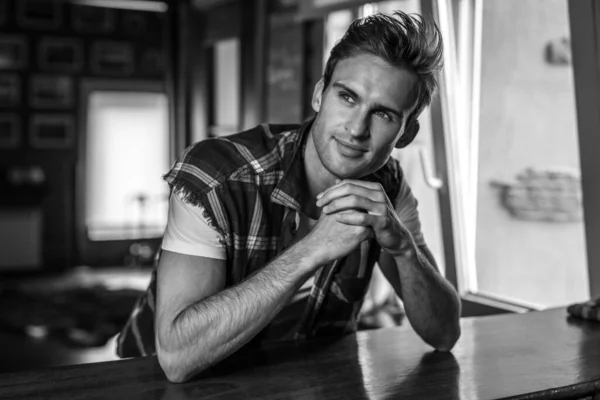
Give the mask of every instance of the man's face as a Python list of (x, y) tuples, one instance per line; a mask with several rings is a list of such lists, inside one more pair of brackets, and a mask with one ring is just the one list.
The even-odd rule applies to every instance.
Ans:
[(322, 79), (316, 86), (312, 101), (313, 108), (318, 114), (312, 126), (312, 136), (317, 154), (323, 166), (333, 175), (342, 179), (361, 178), (381, 168), (387, 161), (398, 140), (403, 133), (406, 120), (416, 101), (414, 93), (417, 77), (413, 72), (387, 64), (383, 59), (367, 54), (360, 54), (338, 62), (328, 87), (323, 91)]

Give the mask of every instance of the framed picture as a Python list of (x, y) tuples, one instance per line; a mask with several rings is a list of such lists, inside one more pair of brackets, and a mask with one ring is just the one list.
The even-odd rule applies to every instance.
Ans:
[(163, 73), (165, 69), (165, 59), (161, 50), (157, 48), (152, 48), (145, 51), (144, 52), (140, 63), (140, 67), (144, 73), (152, 75), (157, 75)]
[(31, 106), (35, 108), (69, 108), (73, 103), (73, 82), (71, 77), (64, 76), (40, 75), (36, 75), (32, 77), (31, 86)]
[(0, 70), (8, 69), (15, 70), (23, 69), (27, 67), (28, 57), (27, 58), (28, 50), (27, 40), (22, 36), (15, 35), (15, 36), (2, 35), (0, 38)]
[(69, 148), (73, 145), (74, 139), (74, 123), (72, 115), (52, 114), (35, 114), (31, 120), (30, 131), (30, 143), (32, 147), (40, 149), (64, 149)]
[(115, 10), (110, 8), (79, 5), (72, 5), (72, 25), (73, 29), (79, 32), (90, 33), (108, 33), (114, 30), (115, 24)]
[(21, 92), (20, 87), (20, 77), (16, 74), (0, 73), (0, 107), (14, 107), (19, 105), (21, 96), (20, 95)]
[(4, 26), (7, 22), (8, 12), (8, 1), (4, 0), (0, 0), (0, 26)]
[(93, 73), (102, 75), (106, 74), (111, 75), (127, 75), (133, 73), (134, 65), (133, 49), (131, 43), (121, 42), (115, 42), (101, 41), (93, 44), (92, 48), (91, 65), (91, 69)]
[(20, 123), (19, 117), (15, 114), (0, 114), (0, 149), (8, 149), (15, 148), (19, 146), (21, 142), (21, 138)]
[(59, 1), (43, 0), (19, 0), (14, 3), (17, 5), (17, 21), (19, 26), (27, 28), (42, 29), (55, 29), (60, 27), (62, 23), (62, 8), (64, 3)]
[(38, 61), (41, 69), (49, 71), (64, 72), (77, 72), (81, 70), (83, 66), (83, 48), (81, 43), (78, 39), (58, 38), (43, 38), (40, 43), (38, 57)]
[(147, 13), (141, 12), (130, 11), (128, 12), (124, 12), (122, 18), (122, 29), (126, 34), (134, 36), (140, 36), (146, 34), (147, 24)]
[(272, 0), (269, 4), (269, 11), (272, 12), (281, 12), (290, 11), (294, 12), (297, 8), (300, 1), (301, 0)]

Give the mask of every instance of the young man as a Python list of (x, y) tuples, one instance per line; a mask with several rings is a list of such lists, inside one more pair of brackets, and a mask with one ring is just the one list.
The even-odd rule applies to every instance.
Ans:
[(168, 223), (159, 260), (147, 293), (140, 299), (118, 341), (118, 354), (123, 357), (156, 353), (169, 381), (182, 382), (233, 353), (251, 341), (302, 339), (306, 337), (340, 335), (355, 331), (357, 316), (376, 261), (402, 300), (409, 321), (421, 338), (437, 350), (450, 351), (459, 336), (460, 301), (454, 289), (440, 274), (421, 234), (416, 202), (404, 179), (398, 162), (389, 156), (394, 148), (408, 145), (418, 132), (417, 116), (430, 102), (436, 86), (435, 74), (442, 62), (442, 40), (435, 24), (398, 12), (393, 16), (378, 15), (354, 22), (342, 40), (333, 48), (322, 79), (316, 85), (311, 103), (317, 116), (298, 127), (264, 125), (229, 137), (206, 140), (189, 147), (165, 178), (172, 188)]

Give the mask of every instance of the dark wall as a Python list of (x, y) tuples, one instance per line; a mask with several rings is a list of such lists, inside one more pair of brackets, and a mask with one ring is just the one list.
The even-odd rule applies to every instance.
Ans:
[[(85, 105), (80, 93), (81, 84), (88, 79), (124, 82), (135, 80), (165, 82), (164, 34), (166, 14), (73, 5), (60, 1), (34, 0), (0, 0), (0, 211), (7, 212), (25, 207), (40, 207), (43, 218), (43, 269), (60, 269), (80, 263), (76, 245), (75, 220), (76, 188), (85, 182), (76, 182), (76, 167), (82, 159), (78, 144), (85, 133), (79, 129), (81, 110)], [(33, 165), (40, 167), (45, 178), (41, 182), (27, 181), (27, 173)], [(15, 171), (24, 171), (25, 181), (19, 185), (14, 181)], [(0, 253), (11, 249), (2, 249), (0, 242)]]
[(266, 51), (266, 73), (265, 84), (266, 120), (271, 123), (298, 123), (315, 114), (310, 104), (314, 87), (322, 75), (323, 30), (324, 26), (323, 19), (319, 18), (305, 20), (298, 18), (300, 5), (300, 0), (271, 0), (269, 4), (265, 43)]

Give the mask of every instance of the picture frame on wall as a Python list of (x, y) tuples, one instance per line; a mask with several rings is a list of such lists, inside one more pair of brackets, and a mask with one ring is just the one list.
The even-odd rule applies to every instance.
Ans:
[(134, 72), (134, 61), (133, 48), (131, 44), (126, 42), (102, 41), (93, 43), (92, 47), (91, 64), (91, 69), (94, 74), (103, 75), (128, 75)]
[(74, 4), (71, 9), (72, 13), (72, 27), (75, 31), (83, 33), (109, 33), (113, 31), (115, 27), (115, 21), (116, 17), (115, 10), (110, 8), (79, 5)]
[(43, 38), (40, 42), (38, 57), (38, 62), (41, 69), (46, 71), (61, 72), (77, 72), (82, 69), (84, 60), (83, 53), (83, 47), (80, 40), (68, 38)]
[(17, 107), (20, 103), (21, 95), (21, 91), (20, 78), (17, 74), (7, 73), (0, 73), (0, 107), (4, 108)]
[(4, 0), (0, 1), (0, 26), (2, 26), (6, 25), (8, 17), (8, 1)]
[(0, 70), (21, 70), (26, 68), (28, 64), (28, 43), (24, 36), (18, 35), (0, 35)]
[(10, 149), (15, 148), (19, 146), (21, 142), (21, 137), (20, 122), (19, 118), (17, 114), (9, 113), (0, 113), (0, 149)]
[(157, 48), (151, 48), (144, 51), (141, 58), (140, 67), (143, 73), (150, 75), (158, 75), (163, 73), (165, 69), (165, 58), (161, 49)]
[(73, 81), (71, 77), (66, 76), (44, 75), (34, 75), (30, 84), (31, 91), (30, 102), (32, 107), (37, 108), (67, 108), (73, 105)]
[(25, 28), (40, 29), (56, 29), (61, 26), (63, 19), (62, 13), (64, 2), (44, 0), (19, 0), (15, 2), (17, 9), (17, 21), (18, 25)]
[(147, 19), (147, 13), (144, 12), (134, 11), (123, 12), (122, 21), (122, 30), (125, 34), (133, 36), (141, 36), (146, 33), (148, 24)]
[(29, 136), (30, 144), (33, 148), (40, 149), (67, 149), (72, 147), (74, 140), (74, 132), (75, 124), (72, 115), (62, 114), (36, 114), (31, 118)]

